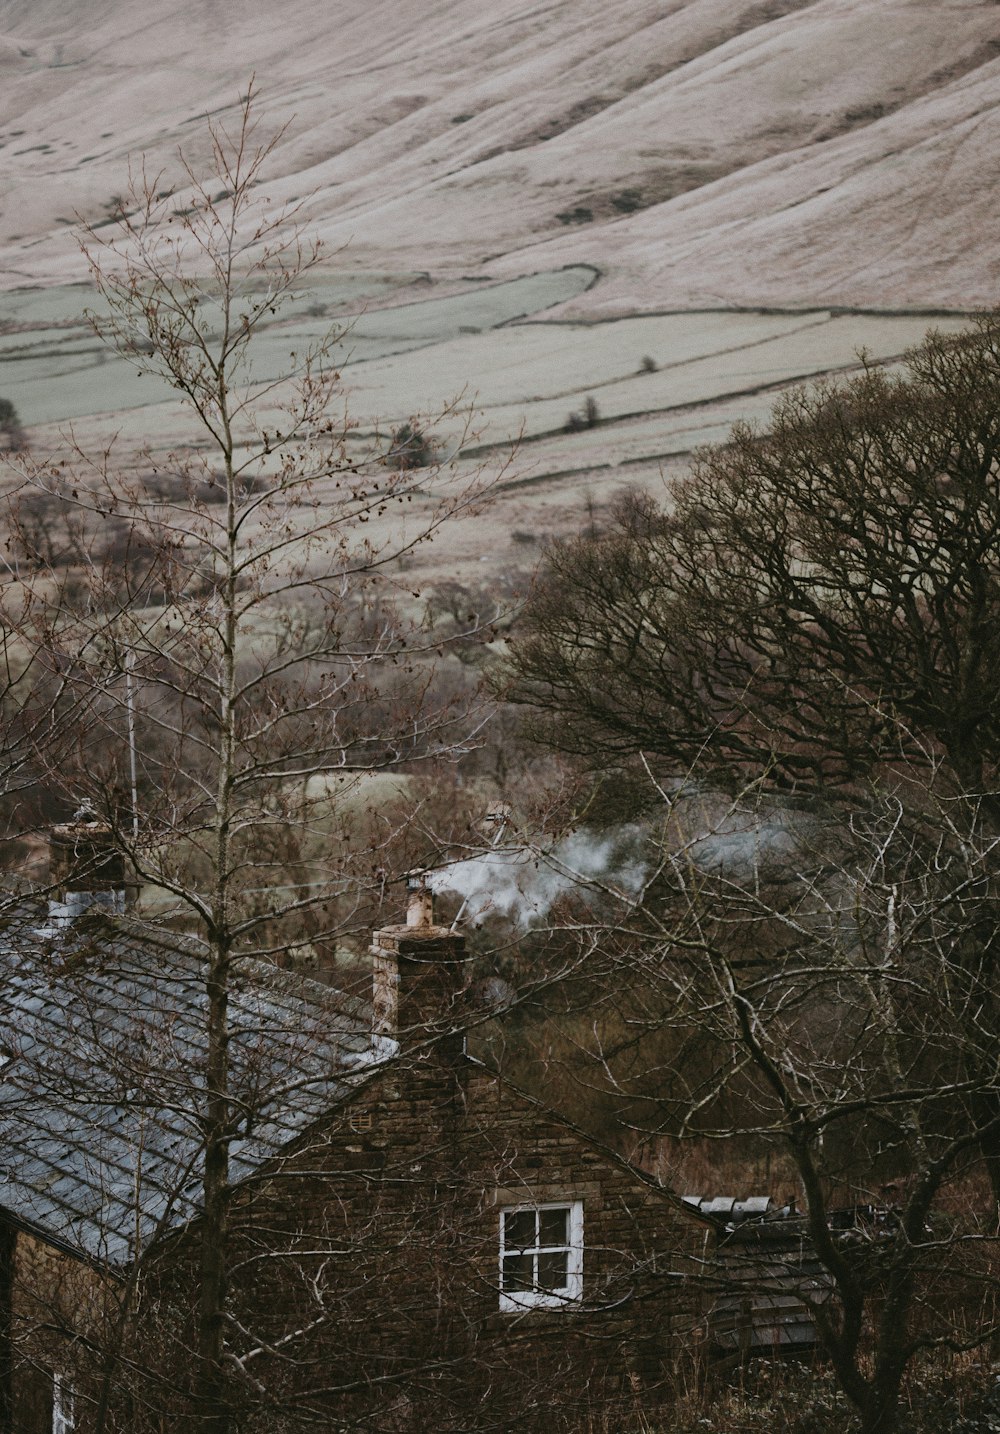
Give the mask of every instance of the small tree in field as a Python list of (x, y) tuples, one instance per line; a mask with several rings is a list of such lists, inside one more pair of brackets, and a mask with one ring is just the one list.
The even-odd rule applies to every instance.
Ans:
[[(233, 1426), (232, 1370), (226, 1321), (229, 1141), (244, 1115), (231, 1100), (228, 1061), (230, 996), (241, 959), (284, 955), (290, 943), (333, 941), (352, 920), (381, 862), (364, 819), (364, 784), (372, 775), (462, 750), (474, 725), (467, 712), (434, 699), (421, 629), (405, 612), (417, 599), (399, 577), (399, 560), (481, 499), (483, 486), (437, 469), (428, 497), (428, 473), (385, 468), (380, 453), (353, 454), (344, 420), (330, 415), (338, 378), (323, 346), (292, 356), (280, 380), (264, 382), (255, 369), (255, 340), (319, 263), (320, 246), (304, 241), (293, 212), (273, 212), (259, 188), (274, 141), (261, 141), (248, 94), (233, 126), (211, 125), (212, 171), (204, 178), (182, 159), (184, 198), (144, 170), (133, 176), (112, 238), (88, 230), (84, 245), (103, 307), (94, 321), (101, 335), (145, 373), (170, 383), (200, 427), (200, 443), (166, 456), (140, 455), (127, 472), (85, 452), (31, 470), (31, 491), (73, 517), (83, 534), (74, 565), (75, 600), (53, 619), (30, 601), (7, 614), (26, 640), (44, 638), (51, 665), (88, 720), (76, 723), (76, 757), (42, 773), (50, 788), (88, 797), (162, 909), (202, 936), (207, 954), (206, 1060), (190, 1091), (201, 1133), (202, 1224), (194, 1395), (200, 1428), (222, 1434)], [(37, 555), (30, 565), (23, 546), (17, 576), (37, 588), (52, 572)], [(25, 534), (25, 507), (12, 505), (14, 537)]]
[(24, 433), (15, 406), (12, 401), (5, 399), (0, 399), (0, 432), (6, 436), (8, 449), (16, 452), (22, 450), (25, 445)]

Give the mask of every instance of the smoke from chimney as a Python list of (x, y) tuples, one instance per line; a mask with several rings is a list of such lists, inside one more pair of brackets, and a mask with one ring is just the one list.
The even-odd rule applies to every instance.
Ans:
[(640, 894), (651, 870), (650, 863), (637, 854), (642, 834), (638, 827), (628, 826), (604, 834), (579, 829), (546, 849), (504, 846), (427, 874), (433, 892), (448, 892), (463, 898), (465, 918), (476, 923), (493, 914), (516, 922), (523, 930), (544, 922), (560, 899), (569, 895), (582, 896), (592, 903), (635, 900)]
[(660, 823), (636, 823), (598, 831), (581, 827), (548, 847), (502, 846), (427, 873), (427, 881), (433, 892), (448, 892), (462, 898), (461, 917), (476, 923), (493, 916), (515, 922), (523, 931), (546, 922), (558, 900), (571, 895), (588, 903), (593, 908), (635, 902), (661, 866), (675, 859), (708, 873), (739, 882), (795, 869), (803, 846), (814, 834), (816, 822), (810, 814), (774, 806), (743, 811), (723, 798), (699, 795), (668, 835)]

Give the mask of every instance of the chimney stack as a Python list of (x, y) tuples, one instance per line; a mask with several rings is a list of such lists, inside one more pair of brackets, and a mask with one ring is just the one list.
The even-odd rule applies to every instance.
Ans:
[(126, 885), (124, 856), (114, 845), (112, 827), (99, 820), (90, 802), (84, 801), (69, 823), (53, 826), (50, 835), (50, 883), (49, 918), (56, 924), (67, 924), (90, 907), (98, 907), (112, 914), (121, 914), (125, 911)]
[(395, 1041), (401, 1049), (426, 1045), (460, 1051), (463, 1045), (460, 1015), (460, 999), (464, 986), (465, 938), (449, 928), (434, 925), (433, 896), (424, 871), (413, 871), (407, 877), (408, 900), (405, 924), (383, 928), (373, 934), (373, 1037)]

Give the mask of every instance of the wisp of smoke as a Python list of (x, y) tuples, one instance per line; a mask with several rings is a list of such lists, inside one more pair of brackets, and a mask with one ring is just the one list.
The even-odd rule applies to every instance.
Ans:
[(593, 902), (635, 899), (641, 892), (651, 866), (638, 855), (639, 828), (629, 827), (607, 834), (577, 830), (545, 850), (518, 847), (499, 848), (435, 871), (429, 878), (434, 892), (450, 891), (465, 900), (464, 917), (475, 923), (493, 914), (514, 921), (523, 929), (545, 922), (559, 898), (572, 894)]
[(812, 827), (809, 819), (799, 812), (783, 812), (775, 808), (767, 811), (731, 812), (719, 819), (708, 830), (689, 837), (685, 849), (687, 858), (702, 871), (724, 875), (735, 881), (749, 879), (753, 873), (793, 867), (797, 853)]

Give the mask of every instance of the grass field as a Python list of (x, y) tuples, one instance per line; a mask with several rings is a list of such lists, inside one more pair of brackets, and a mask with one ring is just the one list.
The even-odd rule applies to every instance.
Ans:
[[(291, 355), (332, 336), (328, 360), (341, 371), (342, 403), (357, 448), (414, 416), (427, 426), (439, 454), (452, 456), (459, 469), (485, 464), (502, 475), (491, 511), (456, 525), (413, 559), (423, 582), (447, 577), (480, 584), (521, 580), (544, 539), (574, 531), (623, 486), (657, 485), (665, 475), (683, 470), (693, 449), (724, 440), (736, 419), (764, 422), (778, 392), (790, 385), (856, 369), (862, 349), (872, 360), (891, 363), (931, 327), (960, 328), (964, 316), (859, 312), (710, 310), (640, 315), (599, 322), (566, 321), (546, 315), (601, 281), (592, 269), (577, 266), (495, 284), (470, 279), (440, 287), (415, 273), (318, 273), (261, 333), (253, 354), (253, 379), (270, 385), (289, 365)], [(146, 444), (159, 454), (201, 439), (188, 413), (166, 385), (105, 348), (89, 327), (84, 313), (94, 297), (85, 285), (8, 292), (0, 305), (0, 395), (14, 401), (37, 455), (60, 450), (69, 426), (82, 447), (102, 452), (114, 434), (124, 463)], [(593, 425), (566, 431), (570, 414), (584, 414), (590, 399)], [(280, 384), (268, 403), (281, 401)]]

